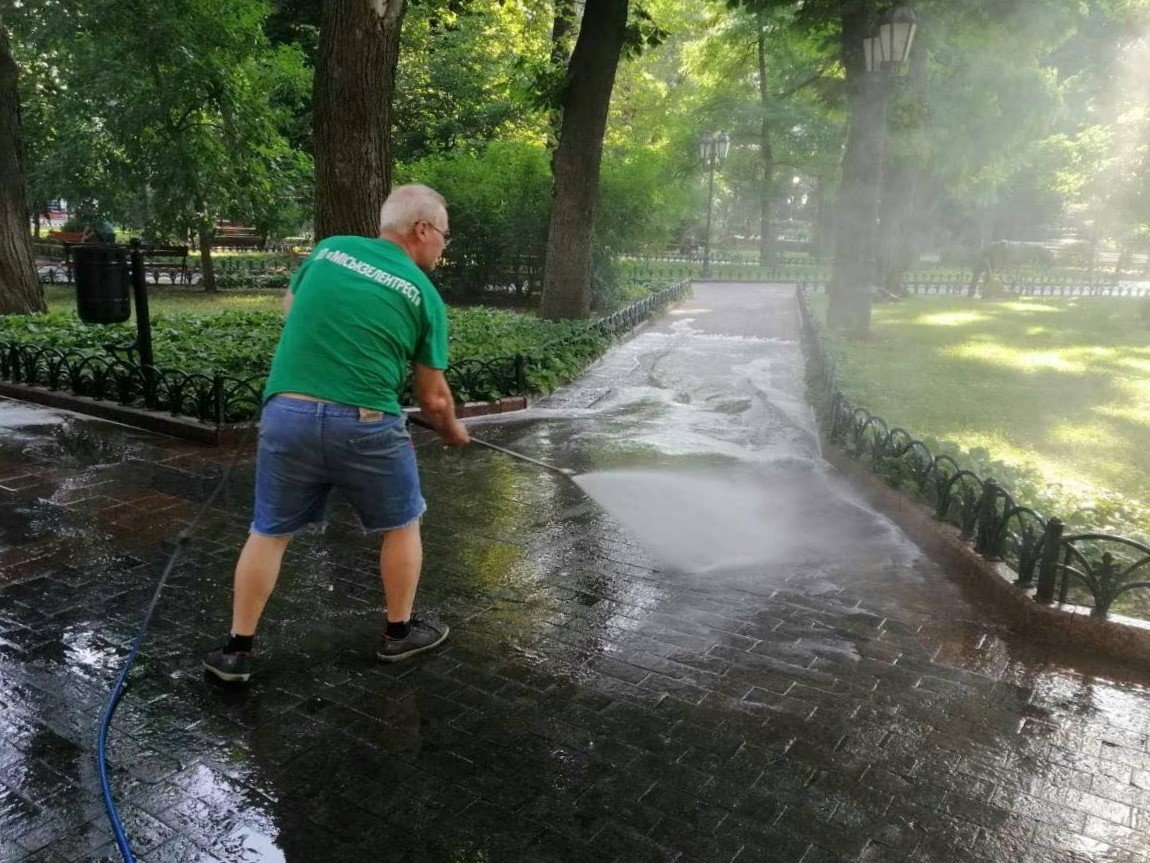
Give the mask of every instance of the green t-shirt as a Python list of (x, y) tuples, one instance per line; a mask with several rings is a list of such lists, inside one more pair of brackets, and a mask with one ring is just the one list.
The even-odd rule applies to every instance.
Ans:
[(387, 240), (350, 236), (332, 236), (319, 243), (294, 276), (289, 287), (295, 296), (275, 353), (264, 393), (265, 401), (278, 393), (295, 392), (324, 400), (401, 415), (398, 395), (413, 360), (437, 370), (448, 366), (448, 324), (443, 300), (426, 276), (399, 246)]

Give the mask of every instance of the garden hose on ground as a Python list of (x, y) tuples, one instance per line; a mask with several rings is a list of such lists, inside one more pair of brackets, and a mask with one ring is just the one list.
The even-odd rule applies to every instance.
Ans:
[[(174, 566), (202, 518), (217, 498), (231, 476), (241, 453), (245, 450), (257, 425), (253, 423), (245, 433), (220, 481), (197, 513), (190, 525), (178, 534), (176, 544), (158, 581), (150, 603), (135, 636), (132, 646), (103, 710), (97, 734), (97, 756), (99, 776), (104, 806), (112, 828), (115, 840), (125, 863), (137, 863), (112, 796), (106, 762), (106, 744), (109, 727), (126, 686), (129, 674), (135, 659), (139, 652), (162, 591)], [(571, 479), (575, 472), (525, 455), (473, 436), (472, 442), (511, 457), (537, 466)], [(434, 431), (434, 427), (419, 415), (409, 414), (409, 419), (416, 425)]]
[(104, 807), (112, 828), (115, 840), (125, 863), (135, 863), (136, 859), (118, 813), (111, 791), (107, 768), (106, 753), (107, 734), (116, 709), (127, 684), (128, 676), (134, 661), (139, 652), (161, 593), (175, 564), (202, 518), (217, 498), (229, 479), (238, 461), (240, 454), (246, 450), (257, 424), (253, 422), (246, 431), (220, 481), (200, 509), (190, 524), (178, 534), (175, 546), (160, 577), (145, 615), (138, 629), (130, 651), (105, 705), (98, 728), (97, 743), (98, 769)]

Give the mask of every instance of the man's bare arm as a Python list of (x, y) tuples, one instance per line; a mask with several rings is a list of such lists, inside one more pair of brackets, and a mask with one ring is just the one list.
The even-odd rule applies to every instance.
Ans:
[(283, 309), (285, 316), (290, 312), (294, 299), (294, 294), (290, 288), (285, 293), (283, 300)]
[(450, 387), (442, 371), (419, 363), (413, 363), (413, 382), (415, 394), (423, 415), (436, 429), (447, 445), (456, 446), (468, 444), (470, 440), (467, 430), (455, 415), (454, 400)]

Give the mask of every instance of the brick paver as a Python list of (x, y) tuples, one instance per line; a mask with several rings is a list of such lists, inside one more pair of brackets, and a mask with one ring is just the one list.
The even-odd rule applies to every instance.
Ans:
[[(825, 526), (825, 541), (762, 565), (692, 575), (668, 566), (568, 480), (479, 449), (445, 452), (426, 436), (418, 438), (430, 509), (422, 604), (455, 629), (448, 648), (410, 665), (382, 666), (372, 658), (382, 619), (374, 550), (341, 507), (326, 535), (296, 541), (261, 632), (256, 681), (239, 692), (205, 683), (198, 660), (227, 624), (231, 566), (246, 529), (252, 469), (249, 452), (176, 569), (114, 727), (110, 746), (116, 795), (138, 855), (146, 861), (803, 861), (1129, 861), (1149, 859), (1150, 699), (1129, 673), (1010, 635), (819, 466), (802, 401), (792, 297), (783, 288), (704, 287), (680, 312), (617, 350), (535, 421), (478, 426), (477, 433), (580, 470), (640, 464), (670, 469), (709, 445), (700, 435), (710, 421), (717, 453), (765, 453), (764, 482), (782, 482)], [(118, 860), (101, 808), (92, 749), (97, 716), (176, 533), (210, 492), (231, 453), (184, 445), (111, 425), (0, 402), (0, 861)]]

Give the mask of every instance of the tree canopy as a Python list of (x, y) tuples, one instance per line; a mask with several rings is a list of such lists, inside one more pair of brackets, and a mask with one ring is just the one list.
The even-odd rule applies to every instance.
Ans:
[[(3, 12), (20, 75), (22, 155), (31, 212), (64, 198), (77, 214), (109, 216), (127, 228), (183, 239), (225, 218), (280, 236), (311, 231), (314, 188), (313, 82), (318, 53), (322, 0), (180, 0), (158, 5), (134, 0), (17, 0)], [(881, 218), (896, 232), (889, 260), (928, 253), (955, 263), (969, 263), (980, 245), (998, 239), (1068, 241), (1129, 256), (1150, 248), (1150, 95), (1150, 0), (917, 1), (919, 33), (906, 69), (892, 84)], [(847, 70), (862, 51), (843, 30), (844, 13), (872, 22), (889, 7), (876, 1), (646, 0), (630, 4), (603, 140), (598, 212), (592, 245), (597, 259), (641, 252), (696, 252), (705, 221), (707, 168), (696, 149), (701, 135), (725, 130), (734, 144), (715, 174), (714, 245), (771, 260), (788, 249), (830, 255), (829, 223), (851, 178), (843, 173), (855, 78)], [(572, 79), (571, 55), (583, 8), (566, 0), (411, 0), (402, 21), (389, 133), (396, 177), (440, 184), (464, 230), (452, 253), (475, 278), (493, 278), (510, 259), (544, 256), (563, 100)]]

